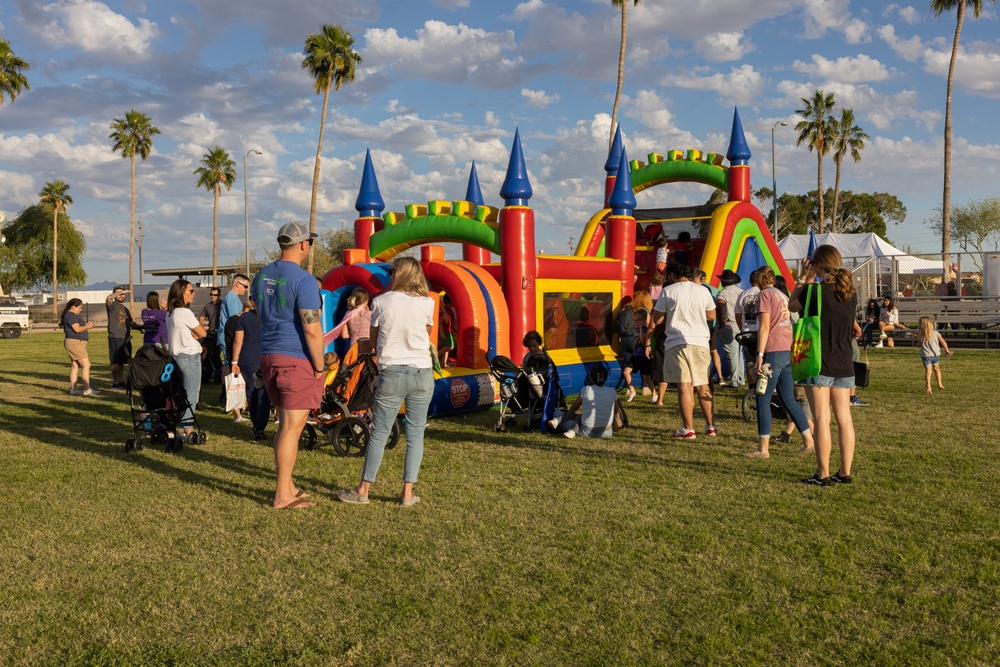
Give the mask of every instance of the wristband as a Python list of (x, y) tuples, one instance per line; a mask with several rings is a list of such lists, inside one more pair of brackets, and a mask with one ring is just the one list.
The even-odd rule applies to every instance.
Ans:
[(758, 352), (757, 355), (757, 357), (763, 357), (764, 355), (764, 353), (762, 352)]

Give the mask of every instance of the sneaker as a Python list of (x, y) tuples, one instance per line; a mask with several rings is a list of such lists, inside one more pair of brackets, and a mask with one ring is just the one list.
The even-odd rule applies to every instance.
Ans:
[(670, 436), (674, 439), (692, 440), (696, 439), (696, 432), (693, 430), (689, 430), (682, 427), (678, 429)]
[(245, 418), (240, 415), (234, 415), (233, 420), (234, 423), (241, 423), (245, 421), (246, 421)]
[(563, 431), (562, 436), (568, 439), (572, 439), (576, 436), (576, 432), (573, 430), (568, 430), (564, 432)]
[(883, 340), (887, 339), (888, 338), (887, 334), (883, 333), (880, 333), (880, 339)]
[(253, 437), (254, 437), (254, 441), (259, 441), (264, 440), (266, 436), (263, 432), (254, 432)]
[(850, 400), (850, 406), (857, 406), (864, 407), (869, 405), (869, 403), (861, 400), (856, 396), (852, 396)]
[(828, 487), (834, 484), (831, 477), (820, 478), (816, 472), (814, 475), (808, 478), (801, 479), (800, 482), (804, 484), (824, 487)]
[(636, 391), (632, 386), (628, 387), (627, 398), (627, 402), (632, 402), (636, 395)]
[(69, 391), (69, 394), (75, 396), (83, 395), (84, 394), (84, 390), (74, 388)]
[(727, 381), (728, 380), (722, 379), (717, 382), (718, 386), (723, 387), (727, 385)]
[(777, 436), (772, 437), (771, 441), (775, 443), (786, 444), (790, 443), (790, 436), (787, 432), (783, 432)]
[(549, 420), (545, 423), (553, 430), (557, 429), (561, 421), (559, 417), (554, 418)]
[(874, 348), (878, 349), (880, 348), (884, 348), (883, 342), (880, 339), (879, 343), (874, 346)]
[(830, 480), (835, 483), (844, 484), (853, 484), (853, 479), (851, 475), (842, 475), (839, 470), (836, 474), (831, 475)]
[(81, 395), (88, 396), (100, 396), (101, 394), (100, 392), (92, 388), (81, 391)]
[(116, 382), (118, 383), (113, 383), (111, 386), (112, 389), (125, 389), (127, 385), (123, 382)]
[(706, 427), (705, 435), (711, 437), (716, 437), (718, 433), (717, 432), (717, 428), (713, 425)]
[(653, 391), (651, 395), (652, 400), (651, 402), (655, 404), (656, 404), (658, 400), (658, 396), (657, 392)]

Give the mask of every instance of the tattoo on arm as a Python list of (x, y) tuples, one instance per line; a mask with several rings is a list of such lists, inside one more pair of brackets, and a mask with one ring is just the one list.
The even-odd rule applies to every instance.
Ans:
[(320, 310), (300, 310), (300, 316), (304, 324), (311, 324), (320, 322)]

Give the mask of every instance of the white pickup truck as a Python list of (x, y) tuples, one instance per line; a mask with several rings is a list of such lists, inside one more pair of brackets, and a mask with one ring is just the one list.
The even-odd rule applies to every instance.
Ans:
[(29, 310), (27, 305), (18, 301), (14, 297), (8, 296), (0, 296), (0, 336), (7, 339), (19, 338), (23, 330), (29, 329)]

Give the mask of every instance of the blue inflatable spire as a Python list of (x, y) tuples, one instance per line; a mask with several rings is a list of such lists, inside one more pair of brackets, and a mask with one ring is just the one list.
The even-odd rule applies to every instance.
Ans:
[(626, 216), (631, 214), (636, 205), (636, 200), (633, 191), (627, 154), (622, 146), (619, 164), (617, 168), (617, 176), (611, 193), (609, 197), (608, 204), (612, 210), (611, 215)]
[(480, 206), (485, 206), (474, 160), (471, 167), (465, 200)]
[(617, 126), (607, 160), (604, 166), (605, 171), (609, 176), (618, 174), (619, 165), (623, 148), (623, 144), (621, 134), (621, 126), (619, 122)]
[(747, 145), (738, 110), (734, 106), (734, 116), (731, 134), (730, 144), (726, 156), (729, 161), (731, 166), (740, 165), (746, 165), (751, 156), (751, 152), (749, 146)]
[(528, 177), (521, 146), (518, 129), (516, 129), (505, 179), (500, 190), (500, 195), (505, 201), (505, 206), (526, 206), (533, 193)]
[(380, 192), (376, 176), (371, 159), (370, 150), (366, 150), (366, 156), (359, 193), (355, 204), (355, 208), (361, 217), (378, 217), (385, 208), (385, 204)]

